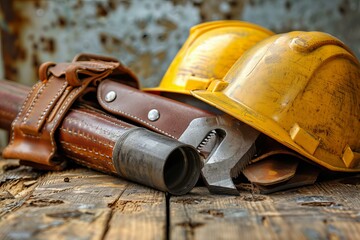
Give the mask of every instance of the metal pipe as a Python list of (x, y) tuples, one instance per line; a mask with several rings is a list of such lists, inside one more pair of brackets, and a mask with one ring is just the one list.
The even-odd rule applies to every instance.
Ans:
[(201, 161), (196, 149), (189, 145), (174, 140), (170, 138), (150, 131), (143, 128), (134, 128), (129, 130), (121, 136), (115, 145), (113, 155), (113, 161), (119, 175), (125, 178), (151, 186), (170, 193), (174, 195), (181, 195), (190, 191), (195, 185), (199, 177), (201, 166)]

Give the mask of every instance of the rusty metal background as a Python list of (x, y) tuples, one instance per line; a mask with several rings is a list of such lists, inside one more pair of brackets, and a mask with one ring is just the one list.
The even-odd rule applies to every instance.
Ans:
[(212, 0), (96, 0), (89, 1), (85, 0), (0, 0), (0, 18), (2, 57), (0, 61), (0, 74), (9, 79), (30, 85), (37, 80), (37, 68), (43, 61), (68, 61), (76, 54), (83, 51), (110, 55), (120, 59), (137, 73), (141, 80), (143, 86), (153, 86), (157, 85), (172, 59), (187, 37), (189, 28), (200, 22), (223, 19), (236, 19), (254, 22), (279, 33), (292, 30), (318, 30), (328, 32), (338, 37), (347, 44), (360, 56), (360, 48), (358, 44), (360, 37), (360, 2), (356, 0), (301, 0), (226, 0), (222, 1)]

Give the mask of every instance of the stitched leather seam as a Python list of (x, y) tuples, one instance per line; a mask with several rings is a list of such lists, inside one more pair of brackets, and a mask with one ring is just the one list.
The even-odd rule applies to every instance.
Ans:
[[(125, 126), (115, 122), (111, 121), (107, 119), (102, 118), (102, 120), (106, 121), (107, 122), (115, 125), (125, 129), (127, 129), (129, 128)], [(92, 115), (86, 112), (81, 112), (81, 113), (89, 116), (94, 117), (94, 116), (97, 117), (96, 115)], [(98, 112), (88, 109), (89, 110), (95, 113), (96, 113), (100, 114)], [(109, 115), (103, 114), (102, 115), (109, 117), (110, 117)], [(73, 110), (76, 111), (78, 110)], [(78, 112), (80, 112), (79, 110)]]
[(177, 139), (177, 138), (170, 134), (164, 131), (149, 123), (145, 121), (138, 117), (134, 116), (130, 114), (117, 109), (113, 108), (110, 106), (106, 105), (106, 104), (101, 98), (100, 100), (105, 106), (113, 111), (124, 115), (135, 119), (145, 124), (146, 125), (151, 127), (164, 134), (165, 135), (175, 139)]
[[(56, 117), (57, 118), (53, 120), (53, 126), (51, 127), (50, 136), (52, 136), (53, 135), (56, 128), (53, 127), (56, 124), (60, 117), (62, 113), (66, 107), (68, 103), (72, 98), (72, 95), (76, 94), (81, 88), (79, 87), (74, 91), (70, 93), (65, 102), (64, 102), (62, 107)], [(51, 150), (52, 153), (54, 153), (55, 149), (56, 145), (55, 147), (54, 137), (51, 137), (50, 137), (52, 149)]]
[(36, 135), (38, 136), (23, 134), (27, 136), (26, 137), (32, 138), (35, 139), (41, 139), (41, 136)]
[(37, 126), (38, 128), (42, 120), (45, 116), (45, 115), (48, 110), (52, 105), (54, 103), (55, 99), (59, 97), (60, 94), (63, 93), (64, 88), (67, 86), (67, 82), (65, 80), (64, 83), (55, 95), (51, 100), (47, 106), (43, 111), (39, 117), (38, 121), (37, 122)]
[[(110, 170), (105, 168), (106, 167), (99, 166), (101, 165), (96, 165), (89, 162), (87, 162), (81, 159), (74, 157), (71, 156), (72, 159), (76, 160), (76, 161), (81, 163), (86, 166), (101, 170), (107, 172), (111, 171)], [(64, 146), (63, 145), (63, 149), (64, 149), (70, 152), (74, 152), (83, 156), (87, 156), (81, 152), (79, 152), (71, 148)], [(61, 143), (63, 143), (62, 141)], [(99, 160), (98, 158), (97, 160)]]
[(60, 131), (64, 131), (71, 135), (73, 135), (81, 137), (85, 139), (93, 142), (96, 143), (100, 144), (106, 147), (111, 147), (114, 146), (106, 143), (104, 143), (96, 139), (89, 136), (85, 135), (85, 132), (78, 131), (74, 131), (68, 128), (64, 128), (62, 127), (61, 126)]
[(82, 88), (83, 87), (80, 87), (70, 93), (66, 100), (63, 104), (57, 115), (55, 120), (54, 121), (55, 124), (61, 116), (63, 112), (67, 106), (70, 100), (71, 102), (73, 95), (77, 94)]
[(89, 148), (85, 148), (77, 146), (75, 146), (72, 144), (65, 142), (62, 141), (61, 143), (65, 145), (70, 146), (80, 151), (88, 152), (95, 155), (106, 158), (111, 160), (113, 159), (109, 156), (101, 153), (94, 150), (92, 150)]
[[(31, 104), (22, 121), (22, 122), (24, 125), (27, 120), (29, 116), (32, 112), (33, 109), (39, 98), (52, 79), (52, 78), (44, 84), (43, 83), (40, 89), (31, 103)], [(25, 135), (27, 135), (26, 133)]]
[(10, 117), (15, 116), (17, 115), (10, 112), (6, 111), (2, 109), (0, 109), (1, 115), (9, 116)]
[(42, 84), (42, 82), (39, 82), (33, 86), (27, 95), (27, 96), (23, 104), (22, 105), (20, 110), (12, 124), (11, 129), (11, 140), (9, 145), (12, 145), (14, 143), (15, 133), (15, 126), (19, 120), (24, 110), (25, 106), (33, 92), (34, 92), (36, 87), (40, 84)]
[[(109, 159), (110, 160), (112, 160), (112, 157), (109, 156), (94, 150), (88, 149), (90, 148), (85, 148), (77, 146), (75, 146), (72, 144), (62, 141), (61, 140), (62, 145), (69, 146), (72, 148), (77, 149), (75, 150), (81, 151), (92, 154), (96, 156), (97, 156)], [(102, 160), (96, 157), (93, 157), (97, 160)], [(89, 155), (84, 155), (87, 156)]]
[[(91, 131), (94, 131), (94, 129), (89, 127), (86, 122), (83, 122), (73, 118), (69, 117), (67, 117), (66, 120), (75, 124), (79, 126), (80, 127), (85, 127), (83, 128), (87, 129)], [(102, 133), (106, 135), (112, 134), (113, 135), (113, 139), (116, 140), (122, 135), (120, 134), (116, 134), (116, 132), (113, 132), (107, 131), (101, 128), (98, 128), (98, 130)]]

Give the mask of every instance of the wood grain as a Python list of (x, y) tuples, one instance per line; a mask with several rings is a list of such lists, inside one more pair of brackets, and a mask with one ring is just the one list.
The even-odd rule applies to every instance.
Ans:
[(0, 239), (102, 239), (106, 240), (119, 239), (262, 239), (357, 239), (360, 234), (360, 175), (355, 175), (342, 179), (321, 182), (311, 186), (296, 189), (268, 195), (261, 195), (243, 192), (238, 196), (223, 196), (209, 194), (205, 187), (197, 187), (188, 195), (176, 197), (172, 195), (168, 205), (164, 193), (117, 178), (84, 168), (77, 168), (61, 172), (41, 172), (28, 167), (18, 165), (17, 161), (0, 161)]
[(116, 203), (112, 205), (113, 213), (111, 221), (109, 223), (109, 229), (105, 239), (107, 240), (118, 239), (132, 239), (136, 240), (141, 239), (165, 239), (166, 235), (165, 233), (166, 229), (166, 207), (165, 194), (155, 190), (137, 185), (130, 185), (124, 192)]
[(171, 239), (357, 239), (360, 235), (360, 176), (345, 180), (324, 182), (311, 186), (269, 195), (253, 195), (249, 193), (243, 193), (239, 196), (222, 196), (210, 195), (206, 188), (195, 188), (190, 195), (172, 198), (170, 204), (171, 221), (170, 225)]
[[(127, 239), (138, 239), (146, 233), (147, 239), (159, 239), (158, 237), (164, 236), (164, 226), (156, 221), (165, 219), (165, 203), (164, 194), (137, 185), (115, 177), (110, 176), (87, 169), (80, 168), (61, 172), (47, 173), (42, 179), (38, 179), (38, 182), (31, 193), (16, 209), (12, 209), (0, 222), (0, 239), (117, 239), (112, 237), (118, 235), (118, 238), (126, 233)], [(141, 225), (136, 222), (140, 219), (144, 219)], [(15, 196), (12, 200), (15, 204), (17, 201)]]
[(29, 167), (19, 165), (19, 161), (15, 160), (0, 160), (0, 219), (4, 219), (4, 216), (12, 212), (21, 207), (30, 196), (37, 184), (44, 174), (43, 172), (37, 171)]

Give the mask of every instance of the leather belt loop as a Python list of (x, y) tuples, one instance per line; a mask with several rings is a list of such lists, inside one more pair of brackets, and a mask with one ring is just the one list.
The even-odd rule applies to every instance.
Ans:
[(43, 64), (42, 63), (39, 69), (39, 77), (40, 81), (47, 81), (49, 76), (48, 68), (49, 69), (51, 67), (56, 65), (56, 63), (51, 62), (47, 62)]

